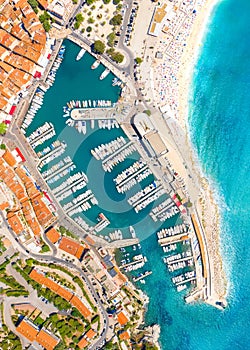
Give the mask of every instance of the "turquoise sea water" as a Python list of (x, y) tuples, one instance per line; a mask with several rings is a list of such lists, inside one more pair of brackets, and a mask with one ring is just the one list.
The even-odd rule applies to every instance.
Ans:
[(153, 239), (146, 240), (144, 244), (146, 250), (150, 252), (150, 260), (157, 272), (148, 282), (145, 288), (151, 299), (146, 317), (147, 322), (157, 322), (161, 325), (162, 331), (160, 341), (163, 350), (199, 350), (223, 350), (240, 349), (245, 350), (250, 348), (250, 318), (249, 314), (250, 304), (250, 253), (249, 244), (250, 222), (250, 206), (249, 202), (250, 190), (250, 79), (250, 47), (249, 43), (250, 29), (249, 23), (250, 5), (249, 0), (224, 0), (214, 10), (199, 58), (194, 70), (193, 85), (190, 94), (190, 104), (189, 122), (192, 139), (204, 172), (209, 178), (216, 193), (216, 197), (221, 208), (222, 222), (221, 247), (226, 271), (229, 282), (228, 308), (223, 312), (206, 305), (185, 305), (178, 295), (172, 289), (159, 263), (153, 263), (158, 261), (157, 250)]

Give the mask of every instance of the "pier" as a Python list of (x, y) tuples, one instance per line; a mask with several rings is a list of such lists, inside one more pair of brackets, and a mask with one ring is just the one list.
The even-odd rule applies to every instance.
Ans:
[(194, 258), (193, 257), (192, 255), (188, 257), (179, 258), (181, 259), (173, 260), (166, 263), (169, 265), (176, 263), (183, 262)]
[(119, 266), (120, 270), (122, 268), (125, 268), (129, 266), (136, 265), (138, 263), (140, 263), (145, 262), (144, 257), (140, 259), (136, 261), (135, 261), (122, 265)]
[[(82, 178), (79, 178), (79, 179), (72, 183), (68, 186), (67, 186), (60, 190), (55, 191), (54, 192), (55, 197), (61, 196), (65, 191), (72, 189), (72, 187), (76, 186), (83, 181), (85, 181), (85, 186), (87, 185), (86, 181)], [(58, 188), (54, 189), (56, 190)]]
[(177, 243), (181, 241), (185, 240), (189, 238), (185, 233), (180, 233), (182, 234), (179, 234), (163, 238), (159, 239), (158, 242), (161, 246), (162, 246), (172, 243)]
[(161, 190), (164, 187), (160, 184), (159, 186), (154, 188), (153, 190), (152, 188), (152, 191), (148, 193), (144, 196), (139, 199), (133, 203), (134, 208), (135, 207), (145, 200)]
[[(38, 166), (41, 169), (44, 165), (48, 164), (51, 160), (56, 158), (57, 157), (58, 157), (65, 151), (66, 145), (66, 144), (61, 143), (61, 144), (51, 151), (44, 156), (39, 159)], [(52, 156), (53, 156), (55, 157), (52, 158)], [(51, 159), (50, 158), (51, 156)]]
[(118, 184), (117, 183), (116, 187), (121, 187), (126, 184), (126, 183), (134, 178), (139, 174), (148, 168), (148, 167), (146, 164), (145, 166), (140, 169), (139, 169), (135, 172), (132, 174), (131, 174), (123, 180)]
[(90, 199), (94, 197), (94, 194), (92, 193), (89, 195), (85, 198), (84, 198), (72, 206), (66, 210), (67, 215), (70, 211), (71, 211), (78, 207), (79, 207), (84, 203), (88, 201)]
[(70, 162), (66, 164), (62, 167), (60, 168), (52, 174), (47, 176), (48, 177), (44, 177), (45, 181), (47, 181), (59, 174), (63, 172), (65, 170), (69, 168), (74, 164), (72, 160)]
[(136, 278), (137, 277), (133, 277), (133, 281), (136, 282), (152, 274), (152, 271), (146, 271), (145, 273), (140, 276)]
[(133, 141), (128, 141), (130, 142), (126, 143), (115, 151), (115, 152), (112, 153), (107, 157), (103, 159), (103, 165), (107, 162), (112, 158), (120, 153), (126, 148), (133, 143), (131, 142)]
[(189, 282), (196, 280), (196, 277), (191, 277), (187, 279), (179, 282), (176, 282), (175, 285), (177, 286), (188, 283)]
[(34, 144), (40, 140), (48, 134), (53, 130), (54, 132), (54, 127), (50, 122), (49, 128), (47, 130), (40, 134), (36, 137), (35, 137), (31, 140), (28, 139), (30, 138), (27, 138), (30, 144), (34, 149), (37, 146), (33, 147), (33, 143)]

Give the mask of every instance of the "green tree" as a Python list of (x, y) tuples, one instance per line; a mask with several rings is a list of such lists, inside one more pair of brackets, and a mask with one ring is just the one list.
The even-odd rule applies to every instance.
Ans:
[(36, 0), (28, 0), (29, 5), (31, 6), (34, 11), (36, 9), (37, 11), (38, 3)]
[(90, 26), (89, 25), (86, 29), (86, 30), (89, 34), (92, 30), (92, 27)]
[(7, 127), (6, 123), (2, 122), (1, 124), (0, 122), (0, 135), (4, 135), (6, 133)]
[(98, 40), (94, 42), (93, 51), (98, 54), (103, 54), (105, 51), (105, 45), (102, 41)]
[(135, 60), (136, 64), (141, 64), (143, 62), (142, 58), (138, 57), (136, 57)]
[(48, 20), (45, 20), (43, 24), (44, 29), (46, 32), (50, 32), (49, 31), (51, 27), (50, 24)]
[(144, 110), (143, 113), (147, 114), (149, 117), (151, 114), (150, 110)]
[(96, 0), (86, 0), (87, 5), (89, 5), (89, 6), (93, 4), (95, 1)]
[(43, 14), (42, 13), (39, 17), (40, 22), (43, 23), (50, 20), (51, 17), (50, 16), (48, 13), (49, 12), (44, 11)]
[(110, 3), (111, 0), (103, 0), (103, 3), (106, 4)]
[(115, 26), (117, 25), (120, 25), (122, 22), (122, 15), (120, 14), (115, 15), (112, 19), (111, 17), (110, 24)]
[(122, 63), (124, 59), (124, 57), (121, 53), (117, 52), (114, 52), (111, 57), (113, 61), (115, 61), (117, 63)]
[(114, 32), (110, 32), (112, 33), (108, 34), (107, 38), (108, 42), (108, 46), (113, 47), (115, 38), (116, 38), (116, 36)]
[(80, 23), (76, 21), (74, 24), (74, 29), (77, 29), (75, 30), (79, 29), (80, 25)]
[(78, 13), (78, 15), (77, 13), (75, 17), (76, 21), (81, 22), (83, 22), (84, 19), (82, 14), (80, 13)]
[(113, 4), (116, 5), (118, 5), (120, 2), (120, 0), (113, 0)]

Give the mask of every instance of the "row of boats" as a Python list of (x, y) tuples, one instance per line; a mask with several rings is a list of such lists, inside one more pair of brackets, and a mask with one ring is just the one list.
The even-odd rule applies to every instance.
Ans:
[(49, 150), (48, 153), (40, 158), (40, 160), (38, 164), (38, 169), (41, 170), (44, 166), (48, 164), (53, 160), (61, 156), (65, 151), (67, 146), (65, 142), (63, 141), (59, 141), (58, 139), (58, 146), (54, 147), (54, 149), (52, 149), (49, 147), (48, 146)]
[[(82, 47), (76, 57), (76, 61), (78, 61), (83, 57), (86, 52), (86, 49), (83, 48)], [(99, 79), (102, 80), (106, 77), (107, 77), (110, 72), (111, 71), (107, 68), (105, 68), (105, 69), (100, 76)], [(99, 67), (100, 63), (100, 60), (98, 59), (96, 59), (91, 66), (92, 71), (93, 70)], [(112, 82), (112, 85), (115, 86), (120, 86), (122, 83), (119, 79), (115, 77)]]
[(70, 118), (66, 120), (66, 124), (71, 127), (75, 127), (79, 133), (83, 133), (85, 135), (87, 131), (87, 125), (86, 121), (76, 121)]
[(42, 145), (42, 144), (56, 135), (53, 123), (47, 122), (45, 124), (34, 131), (27, 139), (33, 149), (34, 149), (40, 145)]
[(54, 176), (48, 180), (45, 181), (49, 184), (52, 184), (63, 178), (71, 172), (75, 170), (76, 169), (76, 165), (72, 163), (71, 164), (67, 164), (64, 168), (60, 170), (61, 171)]
[(92, 100), (88, 99), (90, 100), (72, 100), (66, 103), (66, 106), (62, 107), (65, 114), (62, 116), (65, 117), (69, 116), (72, 109), (87, 108), (109, 107), (115, 106), (113, 105), (111, 100)]
[(43, 100), (45, 92), (43, 86), (38, 87), (35, 92), (28, 111), (23, 121), (21, 127), (21, 131), (24, 133), (22, 134), (26, 134), (26, 130), (30, 125), (39, 109), (41, 108), (43, 104)]
[(69, 177), (62, 183), (53, 189), (52, 191), (54, 195), (61, 194), (62, 192), (63, 191), (72, 187), (83, 181), (87, 183), (86, 184), (88, 183), (88, 179), (86, 174), (82, 171), (74, 174)]
[(163, 229), (158, 232), (157, 231), (158, 241), (162, 246), (163, 252), (168, 255), (163, 257), (163, 262), (167, 265), (168, 271), (172, 274), (176, 274), (176, 272), (180, 271), (179, 274), (173, 276), (171, 279), (177, 290), (179, 292), (187, 288), (189, 284), (194, 284), (196, 283), (194, 259), (191, 247), (191, 243), (190, 238), (183, 240), (179, 240), (174, 242), (162, 243), (160, 239), (164, 236), (165, 230), (169, 230), (169, 234), (174, 232), (177, 234), (187, 230), (187, 226), (183, 224), (177, 225), (168, 229)]
[(56, 75), (56, 73), (60, 66), (63, 60), (66, 47), (62, 45), (55, 60), (47, 77), (44, 85), (41, 84), (36, 90), (30, 105), (30, 107), (22, 123), (21, 130), (24, 134), (26, 134), (26, 130), (29, 126), (33, 120), (38, 110), (42, 107), (44, 95), (48, 88), (52, 86), (54, 82)]
[(175, 204), (175, 202), (171, 199), (173, 198), (168, 198), (162, 202), (157, 206), (152, 209), (149, 215), (155, 222), (159, 220), (159, 221), (163, 222), (166, 220), (179, 213), (179, 209)]
[(139, 191), (135, 194), (127, 199), (128, 203), (132, 206), (140, 200), (144, 198), (145, 196), (149, 194), (156, 189), (160, 182), (156, 180), (157, 181), (154, 181), (143, 189)]
[[(99, 213), (97, 219), (98, 223), (95, 225), (93, 233), (99, 232), (101, 231), (105, 228), (110, 224), (110, 222), (106, 216), (102, 213)], [(119, 231), (118, 233), (120, 234)]]
[[(77, 121), (70, 118), (66, 120), (66, 124), (71, 127), (75, 127), (79, 133), (83, 133), (85, 135), (87, 132), (87, 128), (88, 124), (87, 121), (81, 120), (79, 120)], [(115, 121), (117, 120), (106, 119), (104, 120), (98, 120), (98, 127), (101, 129), (106, 129), (110, 130), (114, 128), (119, 128), (119, 124)], [(91, 129), (94, 129), (95, 125), (95, 120), (91, 118), (90, 123)]]
[(121, 185), (116, 185), (116, 190), (117, 188), (118, 193), (124, 193), (130, 190), (131, 188), (145, 179), (149, 176), (152, 175), (152, 171), (148, 168), (144, 169), (146, 170), (141, 169), (143, 170), (139, 171), (131, 177), (129, 178), (127, 182)]
[[(96, 205), (99, 203), (98, 202), (93, 193), (90, 189), (86, 190), (86, 191), (79, 194), (70, 201), (63, 205), (63, 208), (69, 216), (73, 216), (75, 214), (81, 213), (82, 211), (86, 211), (92, 207), (92, 205)], [(69, 196), (73, 194), (72, 188), (71, 188), (65, 192), (69, 192)]]
[(155, 201), (163, 195), (165, 194), (165, 189), (161, 187), (160, 186), (157, 190), (146, 199), (143, 199), (143, 201), (135, 206), (134, 207), (135, 212), (137, 213), (142, 210), (146, 208), (147, 206)]
[(106, 129), (110, 130), (115, 128), (119, 128), (119, 126), (118, 122), (114, 119), (103, 119), (105, 120), (99, 119), (98, 121), (98, 125), (99, 129)]
[(57, 147), (61, 145), (61, 142), (58, 140), (54, 141), (53, 143), (46, 147), (41, 151), (37, 152), (37, 156), (40, 158), (41, 158), (47, 154), (52, 150), (53, 150)]
[(44, 179), (48, 178), (48, 177), (53, 175), (57, 170), (62, 168), (64, 165), (65, 164), (71, 161), (71, 158), (68, 156), (58, 162), (48, 169), (42, 172), (42, 175)]
[(157, 232), (158, 239), (160, 239), (171, 236), (177, 235), (182, 233), (186, 233), (188, 230), (188, 226), (184, 224), (179, 224), (181, 225), (178, 225), (171, 227), (167, 229), (164, 228)]
[(123, 235), (121, 230), (119, 229), (117, 230), (113, 231), (115, 232), (111, 232), (110, 231), (109, 236), (112, 241), (116, 240), (120, 240), (123, 239)]
[(122, 162), (130, 155), (134, 152), (136, 151), (136, 149), (135, 145), (131, 142), (129, 142), (121, 149), (123, 150), (120, 149), (102, 162), (102, 166), (104, 170), (104, 171), (111, 172), (115, 166)]
[(137, 213), (145, 208), (151, 203), (158, 199), (160, 197), (165, 194), (165, 191), (160, 182), (161, 181), (153, 181), (153, 182), (132, 196), (128, 198), (128, 202), (134, 209), (136, 213)]
[(90, 151), (93, 156), (98, 160), (102, 160), (115, 152), (125, 145), (126, 145), (126, 141), (123, 136), (121, 136), (105, 144), (101, 144), (100, 146), (96, 147)]
[(144, 267), (145, 263), (147, 262), (147, 258), (145, 257), (139, 262), (132, 263), (124, 268), (124, 271), (127, 272), (135, 271), (143, 267)]
[(113, 179), (113, 180), (117, 186), (121, 184), (129, 177), (133, 175), (138, 172), (141, 168), (143, 168), (147, 165), (145, 161), (141, 158), (138, 161), (134, 162), (131, 166), (127, 168), (117, 175), (117, 177)]

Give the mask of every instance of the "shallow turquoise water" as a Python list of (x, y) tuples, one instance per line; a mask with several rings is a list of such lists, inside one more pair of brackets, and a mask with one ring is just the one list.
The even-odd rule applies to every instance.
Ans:
[(250, 2), (246, 0), (225, 0), (216, 8), (197, 63), (194, 72), (193, 86), (190, 95), (190, 110), (189, 121), (191, 132), (191, 137), (202, 165), (203, 170), (209, 178), (216, 192), (216, 197), (221, 208), (222, 222), (221, 247), (229, 283), (228, 308), (223, 312), (206, 305), (185, 305), (178, 295), (174, 292), (159, 261), (158, 248), (152, 239), (145, 240), (144, 248), (150, 253), (150, 259), (156, 272), (144, 287), (151, 299), (146, 318), (147, 322), (157, 322), (163, 327), (160, 340), (163, 350), (199, 350), (223, 350), (240, 349), (245, 350), (250, 348), (250, 318), (249, 314), (250, 302), (250, 271), (249, 267), (250, 259), (249, 239), (250, 227), (250, 206), (249, 202), (250, 190), (250, 85), (250, 47), (249, 42), (250, 28), (249, 24)]

